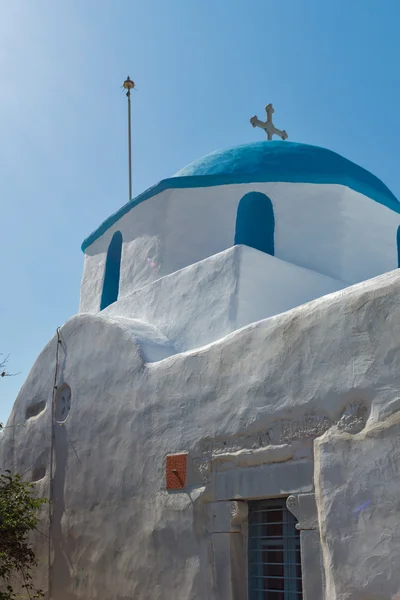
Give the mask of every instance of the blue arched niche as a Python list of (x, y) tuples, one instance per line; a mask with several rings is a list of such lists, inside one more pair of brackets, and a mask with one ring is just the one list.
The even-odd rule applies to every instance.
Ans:
[(272, 203), (269, 197), (262, 193), (258, 192), (250, 192), (243, 196), (239, 203), (237, 212), (235, 236), (235, 245), (242, 244), (252, 247), (273, 256), (274, 254), (274, 237), (275, 221), (273, 207)]
[(122, 247), (122, 242), (123, 240), (121, 232), (117, 231), (113, 236), (108, 249), (106, 261), (104, 278), (100, 310), (102, 310), (117, 300), (118, 298), (120, 275), (120, 270)]
[(400, 225), (397, 230), (397, 254), (398, 264), (398, 268), (400, 268)]

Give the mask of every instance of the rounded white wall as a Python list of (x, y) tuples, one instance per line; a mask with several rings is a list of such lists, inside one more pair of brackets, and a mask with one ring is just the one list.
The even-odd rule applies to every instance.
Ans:
[[(358, 598), (393, 598), (393, 586), (400, 586), (400, 564), (397, 508), (400, 504), (398, 426), (390, 433), (387, 426), (399, 421), (398, 372), (400, 368), (400, 275), (396, 272), (296, 310), (244, 329), (210, 346), (149, 365), (143, 361), (130, 323), (100, 315), (77, 315), (62, 327), (57, 386), (70, 385), (72, 406), (65, 424), (54, 426), (54, 453), (56, 468), (52, 473), (53, 504), (51, 530), (53, 599), (68, 600), (103, 598), (150, 600), (182, 599), (211, 600), (226, 598), (216, 586), (225, 564), (217, 562), (207, 516), (209, 504), (240, 498), (246, 500), (312, 492), (315, 478), (318, 511), (322, 518), (324, 563), (331, 583), (336, 580), (341, 595), (326, 598), (345, 598), (354, 578)], [(55, 336), (39, 356), (16, 401), (8, 425), (0, 439), (0, 464), (33, 480), (38, 494), (49, 496), (52, 391), (58, 343)], [(166, 491), (166, 455), (187, 452), (187, 486), (184, 490)], [(39, 586), (46, 590), (48, 538), (37, 533), (38, 568), (34, 572)], [(365, 498), (370, 499), (374, 517), (360, 518), (354, 510)], [(353, 415), (353, 425), (367, 427), (357, 434), (343, 430)], [(377, 537), (381, 531), (394, 531), (377, 550)], [(359, 334), (377, 313), (381, 314), (366, 336)], [(360, 573), (346, 568), (352, 556), (352, 564), (360, 566)], [(47, 532), (46, 510), (39, 530)], [(305, 560), (305, 583), (311, 564)], [(317, 438), (317, 451), (313, 459), (313, 441)], [(349, 529), (358, 538), (349, 540)], [(383, 594), (377, 594), (376, 580)]]
[(86, 249), (84, 271), (81, 289), (81, 312), (94, 312), (99, 311), (108, 247), (115, 231), (120, 231), (123, 237), (119, 297), (123, 297), (157, 279), (222, 251), (234, 245), (236, 218), (239, 202), (244, 195), (254, 191), (266, 194), (273, 203), (275, 222), (275, 256), (283, 260), (352, 284), (391, 270), (397, 267), (397, 253), (396, 234), (400, 221), (400, 215), (365, 196), (341, 185), (289, 183), (252, 183), (196, 188), (185, 188), (165, 190), (134, 207)]

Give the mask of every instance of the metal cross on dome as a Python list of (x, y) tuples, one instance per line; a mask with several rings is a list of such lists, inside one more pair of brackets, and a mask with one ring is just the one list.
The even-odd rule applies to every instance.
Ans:
[(272, 140), (272, 136), (276, 134), (276, 135), (280, 136), (283, 141), (288, 138), (286, 131), (277, 129), (273, 124), (272, 119), (272, 115), (274, 111), (272, 104), (268, 104), (265, 108), (267, 116), (267, 118), (265, 122), (260, 121), (257, 116), (254, 116), (249, 120), (253, 127), (259, 127), (265, 131), (267, 136), (267, 140)]

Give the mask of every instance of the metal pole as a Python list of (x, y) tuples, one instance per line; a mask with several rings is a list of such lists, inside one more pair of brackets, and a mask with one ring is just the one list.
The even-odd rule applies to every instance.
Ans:
[(132, 176), (131, 153), (131, 109), (130, 90), (128, 90), (127, 94), (126, 94), (128, 98), (128, 152), (129, 156), (128, 160), (129, 176), (129, 200), (133, 199), (132, 198)]
[(129, 181), (129, 200), (133, 199), (132, 198), (132, 177), (131, 154), (131, 97), (130, 99), (131, 94), (131, 90), (134, 89), (135, 84), (129, 77), (124, 81), (123, 86), (127, 91), (126, 95), (128, 99), (128, 159)]

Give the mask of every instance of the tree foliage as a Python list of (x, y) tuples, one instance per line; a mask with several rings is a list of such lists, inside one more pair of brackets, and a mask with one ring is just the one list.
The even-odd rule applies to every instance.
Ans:
[[(33, 584), (32, 571), (37, 564), (37, 560), (29, 539), (31, 533), (37, 529), (39, 509), (46, 500), (35, 497), (35, 486), (31, 483), (23, 482), (19, 474), (14, 474), (6, 470), (0, 473), (0, 600), (21, 600), (27, 597), (31, 599), (43, 597), (42, 591), (36, 589)], [(0, 353), (0, 377), (11, 376), (6, 367), (8, 356), (3, 359)], [(15, 582), (18, 575), (22, 584), (17, 586), (22, 592), (15, 591)], [(4, 425), (0, 424), (0, 435)]]
[(20, 574), (22, 581), (22, 589), (30, 599), (44, 596), (40, 590), (35, 590), (32, 581), (32, 568), (36, 566), (37, 562), (34, 552), (29, 542), (29, 534), (37, 528), (39, 507), (46, 501), (35, 497), (33, 484), (24, 482), (18, 474), (13, 474), (9, 471), (5, 471), (0, 476), (0, 600), (14, 600), (23, 598), (24, 594), (14, 592), (12, 581), (14, 576)]
[[(20, 476), (5, 470), (0, 476), (0, 600), (17, 600), (25, 597), (32, 598), (38, 598), (43, 596), (42, 592), (34, 588), (32, 581), (32, 570), (38, 563), (29, 541), (29, 534), (37, 528), (38, 520), (38, 511), (45, 500), (36, 498), (34, 494), (34, 484), (23, 482)], [(22, 593), (14, 592), (13, 582), (15, 575), (19, 575), (22, 582)]]

